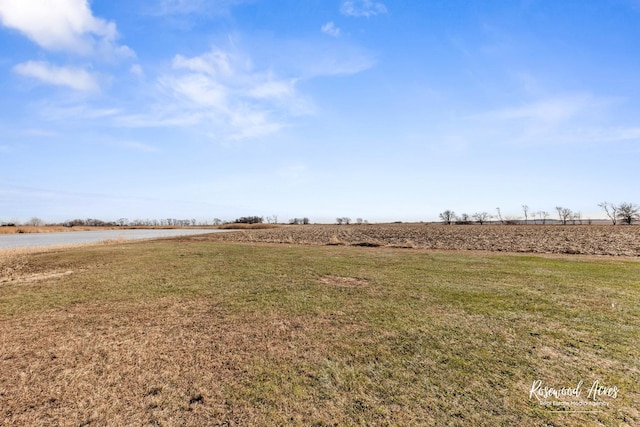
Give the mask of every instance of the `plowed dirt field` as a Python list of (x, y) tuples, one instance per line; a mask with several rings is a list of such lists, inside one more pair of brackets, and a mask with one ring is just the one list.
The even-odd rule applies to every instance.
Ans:
[(186, 238), (189, 239), (223, 241), (276, 243), (311, 245), (337, 245), (452, 250), (473, 250), (507, 252), (569, 254), (624, 256), (635, 257), (640, 256), (640, 226), (636, 225), (627, 226), (615, 225), (463, 225), (424, 224), (366, 224), (362, 225), (316, 225), (282, 226), (277, 228), (246, 230)]

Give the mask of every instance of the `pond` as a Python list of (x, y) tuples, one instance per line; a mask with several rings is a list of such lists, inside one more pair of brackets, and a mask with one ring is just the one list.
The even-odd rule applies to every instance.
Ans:
[(147, 239), (191, 235), (220, 232), (224, 232), (229, 230), (201, 229), (126, 229), (120, 230), (78, 231), (42, 233), (29, 233), (0, 235), (0, 249), (42, 247), (88, 243), (92, 243), (110, 240), (118, 240)]

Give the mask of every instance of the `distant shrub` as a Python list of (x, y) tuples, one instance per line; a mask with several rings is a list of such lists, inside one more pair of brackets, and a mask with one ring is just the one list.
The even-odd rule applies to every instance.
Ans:
[(246, 217), (241, 217), (235, 220), (234, 222), (238, 224), (258, 224), (263, 223), (263, 217), (255, 216), (248, 216)]
[(471, 224), (471, 219), (469, 215), (465, 213), (464, 212), (461, 216), (456, 218), (455, 223), (458, 225), (467, 225)]
[(222, 229), (236, 229), (240, 230), (255, 229), (264, 229), (277, 228), (280, 226), (276, 224), (256, 223), (252, 224), (244, 223), (228, 223), (222, 225), (217, 228)]

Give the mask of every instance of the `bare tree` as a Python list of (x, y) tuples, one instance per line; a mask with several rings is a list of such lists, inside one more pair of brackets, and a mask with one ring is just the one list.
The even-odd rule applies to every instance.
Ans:
[(277, 224), (277, 215), (273, 214), (275, 215), (268, 216), (266, 217), (267, 223), (272, 224), (270, 223)]
[(558, 206), (557, 205), (556, 209), (558, 213), (560, 221), (561, 221), (563, 225), (566, 225), (568, 220), (569, 220), (572, 215), (572, 211), (570, 209)]
[[(294, 225), (307, 225), (311, 222), (310, 221), (308, 217), (298, 218), (297, 217), (289, 220), (289, 224)], [(338, 218), (338, 220), (342, 220), (342, 218)]]
[(525, 220), (525, 224), (528, 223), (528, 213), (529, 209), (528, 205), (524, 204), (526, 205), (522, 205), (523, 213), (524, 211)]
[(598, 206), (604, 209), (606, 214), (610, 220), (611, 220), (613, 225), (616, 225), (618, 217), (618, 206), (615, 205), (606, 201), (603, 202), (598, 204)]
[(32, 217), (26, 224), (26, 225), (33, 226), (42, 226), (44, 225), (44, 221), (41, 219), (37, 217)]
[(539, 211), (538, 213), (542, 221), (542, 224), (545, 225), (546, 223), (547, 218), (550, 216), (549, 212), (545, 211)]
[(447, 210), (439, 214), (439, 217), (445, 224), (450, 225), (455, 219), (455, 212), (451, 210)]
[(481, 225), (488, 221), (490, 219), (490, 215), (486, 212), (477, 212), (472, 215), (473, 219)]
[(456, 220), (456, 224), (465, 225), (469, 224), (471, 223), (471, 219), (469, 215), (466, 213), (462, 213)]
[(343, 219), (342, 217), (338, 217), (337, 219), (336, 217), (336, 221), (338, 225), (342, 225), (343, 223)]
[(574, 226), (576, 223), (577, 220), (581, 226), (582, 224), (582, 216), (581, 212), (577, 211), (579, 212), (573, 212), (571, 218), (572, 219)]
[(632, 203), (623, 202), (625, 203), (620, 203), (617, 207), (617, 216), (622, 222), (626, 224), (631, 225), (634, 220), (640, 220), (640, 207)]

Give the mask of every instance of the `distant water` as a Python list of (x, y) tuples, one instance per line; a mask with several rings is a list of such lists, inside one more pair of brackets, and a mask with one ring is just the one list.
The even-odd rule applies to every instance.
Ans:
[(228, 230), (196, 229), (129, 229), (127, 230), (74, 231), (66, 232), (38, 233), (6, 234), (0, 235), (0, 248), (6, 249), (11, 248), (25, 248), (80, 244), (123, 239), (129, 240), (134, 239), (144, 239), (168, 237), (223, 232)]

